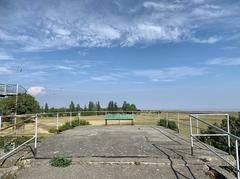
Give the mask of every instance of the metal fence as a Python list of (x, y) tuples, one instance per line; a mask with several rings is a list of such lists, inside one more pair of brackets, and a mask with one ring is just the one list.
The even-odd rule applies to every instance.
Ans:
[[(229, 115), (230, 114), (190, 114), (189, 117), (189, 122), (190, 138), (191, 152), (192, 156), (194, 151), (194, 139), (201, 143), (202, 144), (209, 150), (212, 152), (218, 157), (223, 160), (231, 166), (235, 168), (237, 173), (237, 178), (240, 179), (239, 160), (238, 140), (239, 142), (240, 140), (240, 138), (230, 133), (230, 127), (229, 122), (230, 124)], [(220, 155), (212, 148), (207, 145), (197, 138), (202, 136), (207, 137), (214, 137), (218, 136), (227, 137), (228, 142), (228, 146), (229, 152), (230, 154), (231, 140), (232, 138), (235, 142), (236, 164), (235, 166), (230, 163), (232, 162), (230, 162), (225, 159)], [(227, 121), (227, 131), (224, 130), (206, 121), (201, 119), (201, 116), (225, 116)], [(201, 134), (197, 129), (197, 132), (195, 134), (193, 131), (193, 120), (195, 120), (198, 126), (200, 122), (204, 124), (217, 130), (220, 133), (212, 134)]]
[(1, 161), (7, 158), (12, 155), (16, 152), (22, 147), (34, 142), (33, 146), (28, 145), (30, 147), (33, 154), (36, 155), (37, 144), (38, 126), (38, 116), (36, 115), (10, 115), (8, 116), (3, 116), (2, 119), (2, 125), (0, 129), (0, 161)]
[[(161, 119), (165, 119), (168, 122), (173, 120), (176, 124), (177, 128), (177, 132), (185, 135), (190, 137), (192, 152), (193, 153), (194, 139), (198, 140), (198, 136), (212, 136), (210, 137), (218, 136), (227, 137), (228, 141), (228, 147), (231, 147), (230, 139), (234, 139), (235, 141), (237, 165), (235, 167), (239, 178), (239, 166), (238, 147), (238, 143), (239, 137), (232, 135), (230, 130), (229, 121), (229, 114), (189, 114), (188, 112), (156, 111), (82, 111), (80, 112), (64, 112), (46, 113), (42, 113), (31, 115), (22, 115), (2, 116), (2, 126), (0, 126), (0, 136), (5, 140), (16, 138), (19, 136), (29, 136), (29, 138), (11, 149), (5, 152), (1, 152), (0, 156), (0, 160), (4, 159), (22, 147), (26, 145), (31, 145), (33, 149), (33, 153), (36, 157), (37, 151), (37, 142), (39, 138), (51, 135), (53, 135), (52, 129), (58, 130), (62, 126), (68, 122), (71, 126), (73, 122), (84, 120), (89, 122), (93, 125), (105, 125), (104, 119), (106, 114), (113, 113), (125, 113), (134, 115), (134, 123), (137, 125), (156, 125)], [(221, 122), (221, 120), (227, 120), (227, 132), (214, 125), (215, 121)], [(221, 134), (203, 134), (202, 131), (207, 131), (209, 126), (213, 127), (218, 130)], [(110, 121), (110, 124), (118, 125), (127, 124), (131, 124), (127, 121)], [(2, 150), (8, 145), (12, 141), (5, 141)], [(206, 144), (210, 151), (212, 149)], [(9, 139), (8, 136), (12, 136)], [(205, 126), (201, 125), (204, 124)]]

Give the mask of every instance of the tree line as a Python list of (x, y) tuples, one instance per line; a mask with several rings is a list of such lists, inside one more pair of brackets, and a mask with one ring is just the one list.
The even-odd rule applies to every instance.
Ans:
[(88, 104), (81, 107), (80, 104), (75, 104), (72, 100), (70, 103), (68, 107), (63, 107), (57, 108), (53, 107), (49, 107), (48, 103), (45, 103), (45, 105), (41, 107), (40, 106), (38, 101), (32, 96), (28, 94), (22, 94), (18, 95), (18, 102), (16, 107), (16, 97), (14, 96), (8, 96), (10, 97), (0, 99), (0, 107), (3, 111), (3, 115), (14, 114), (17, 110), (17, 114), (22, 114), (41, 113), (45, 113), (66, 112), (70, 112), (91, 111), (136, 111), (137, 109), (136, 105), (135, 104), (131, 104), (125, 101), (124, 101), (122, 105), (118, 106), (117, 102), (111, 100), (105, 108), (101, 106), (99, 101), (95, 102), (91, 101), (90, 100)]
[(50, 108), (49, 107), (48, 103), (45, 103), (45, 106), (41, 108), (41, 112), (47, 113), (58, 112), (72, 112), (89, 111), (136, 111), (137, 109), (136, 105), (135, 104), (131, 104), (125, 101), (123, 103), (121, 106), (118, 106), (117, 102), (113, 101), (109, 101), (109, 102), (106, 108), (104, 108), (101, 106), (99, 101), (95, 102), (91, 101), (89, 101), (88, 105), (84, 105), (82, 108), (79, 104), (75, 104), (72, 100), (69, 105), (69, 107), (55, 108), (54, 107)]

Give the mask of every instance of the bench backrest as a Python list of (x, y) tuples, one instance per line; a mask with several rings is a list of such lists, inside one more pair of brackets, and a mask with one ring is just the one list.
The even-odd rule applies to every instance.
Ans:
[(105, 114), (105, 119), (108, 120), (133, 120), (134, 119), (134, 115), (132, 114), (107, 114), (106, 116)]

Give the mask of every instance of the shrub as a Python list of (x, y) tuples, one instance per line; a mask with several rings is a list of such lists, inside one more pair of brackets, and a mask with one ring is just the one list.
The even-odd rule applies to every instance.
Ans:
[(55, 128), (51, 128), (47, 131), (50, 133), (57, 133), (59, 131)]
[(55, 167), (66, 167), (70, 165), (71, 165), (72, 161), (71, 159), (68, 159), (63, 156), (59, 155), (55, 155), (51, 160), (51, 165)]
[(173, 130), (177, 131), (177, 126), (175, 122), (173, 121), (168, 121), (168, 128)]
[(162, 126), (167, 127), (167, 123), (166, 119), (160, 119), (158, 123), (159, 126)]
[(59, 133), (66, 130), (71, 129), (77, 126), (82, 125), (90, 125), (88, 121), (84, 120), (80, 120), (80, 121), (76, 119), (77, 120), (73, 120), (70, 125), (70, 122), (66, 122), (64, 125), (60, 126), (57, 132)]
[(159, 126), (161, 126), (177, 131), (178, 130), (177, 127), (176, 123), (173, 121), (168, 121), (165, 119), (160, 119), (158, 123)]

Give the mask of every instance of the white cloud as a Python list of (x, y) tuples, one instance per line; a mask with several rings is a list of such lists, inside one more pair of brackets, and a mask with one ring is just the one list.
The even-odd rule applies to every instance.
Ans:
[(0, 52), (0, 60), (10, 60), (14, 59), (12, 56), (4, 52)]
[(192, 41), (198, 43), (200, 43), (213, 44), (221, 40), (221, 38), (220, 37), (212, 36), (214, 37), (210, 37), (206, 39), (204, 39), (192, 38)]
[(135, 43), (144, 42), (150, 42), (159, 40), (162, 41), (177, 41), (183, 36), (185, 32), (177, 27), (173, 26), (165, 26), (149, 24), (150, 23), (147, 24), (139, 24), (131, 29), (131, 34), (128, 34), (126, 41), (126, 42), (122, 44), (126, 46), (131, 46), (137, 44)]
[(98, 81), (115, 81), (118, 79), (116, 77), (105, 75), (101, 75), (103, 76), (94, 76), (90, 78), (91, 80)]
[(216, 65), (231, 66), (236, 66), (240, 65), (240, 58), (218, 58), (214, 59), (207, 61), (207, 64), (210, 65)]
[(7, 67), (0, 67), (0, 74), (3, 75), (11, 74), (13, 72)]
[(45, 94), (46, 93), (46, 89), (44, 87), (38, 86), (33, 86), (29, 88), (27, 92), (29, 94), (33, 96), (36, 96), (41, 94)]
[(73, 70), (73, 68), (68, 66), (58, 65), (60, 66), (56, 66), (57, 69), (64, 70)]
[(147, 2), (144, 2), (143, 6), (146, 8), (153, 8), (157, 10), (162, 10), (160, 11), (165, 10), (174, 10), (178, 9), (183, 8), (183, 6), (179, 4), (174, 3), (172, 4), (160, 2), (155, 3), (157, 2), (145, 1)]
[[(212, 2), (204, 3), (205, 0), (179, 1), (162, 1), (158, 2), (154, 1), (135, 1), (135, 8), (134, 12), (127, 2), (123, 1), (116, 3), (111, 3), (104, 2), (104, 6), (98, 5), (98, 2), (86, 1), (74, 1), (57, 3), (53, 1), (46, 0), (45, 3), (34, 2), (34, 5), (27, 3), (22, 3), (19, 7), (10, 1), (10, 5), (3, 10), (0, 15), (2, 22), (0, 25), (0, 39), (5, 45), (27, 51), (34, 51), (58, 49), (62, 49), (74, 47), (111, 47), (116, 45), (123, 46), (130, 46), (141, 43), (164, 42), (174, 42), (189, 41), (197, 43), (207, 43), (212, 44), (222, 39), (215, 36), (208, 32), (210, 37), (206, 40), (201, 37), (195, 38), (195, 32), (200, 32), (206, 28), (206, 24), (214, 25), (220, 22), (224, 25), (227, 22), (225, 18), (235, 13), (239, 12), (239, 7), (232, 5), (226, 6)], [(114, 12), (111, 9), (117, 8)], [(11, 16), (7, 15), (11, 11)], [(12, 7), (16, 8), (13, 11)], [(113, 4), (117, 5), (113, 7)]]
[(133, 71), (134, 75), (148, 78), (153, 81), (174, 81), (180, 79), (196, 76), (200, 76), (206, 74), (207, 72), (206, 68), (187, 67), (170, 67), (172, 68), (156, 69), (139, 70)]

